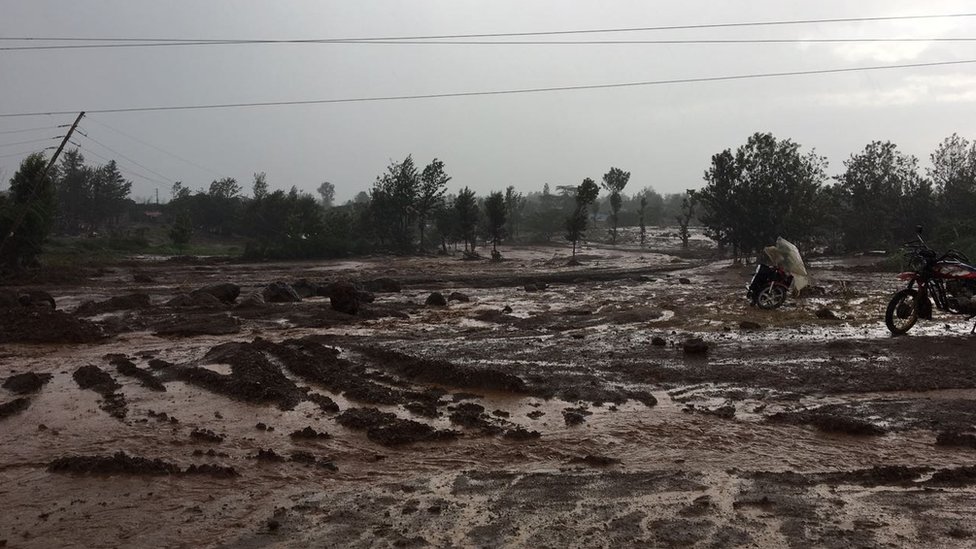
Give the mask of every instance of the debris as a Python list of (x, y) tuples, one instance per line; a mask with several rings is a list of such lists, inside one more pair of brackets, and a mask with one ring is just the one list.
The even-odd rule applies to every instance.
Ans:
[(448, 302), (443, 295), (439, 292), (432, 292), (425, 301), (425, 305), (430, 306), (435, 306), (440, 307), (447, 306)]
[(265, 287), (262, 293), (264, 301), (268, 303), (286, 303), (299, 302), (303, 299), (290, 285), (280, 282), (274, 282)]

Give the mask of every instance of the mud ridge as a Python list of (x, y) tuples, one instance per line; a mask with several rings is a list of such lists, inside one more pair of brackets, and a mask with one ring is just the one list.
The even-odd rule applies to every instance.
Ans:
[(0, 404), (0, 419), (6, 418), (26, 410), (30, 404), (30, 400), (27, 398), (21, 397), (5, 403)]
[(94, 365), (88, 365), (78, 368), (72, 376), (81, 389), (91, 389), (102, 396), (101, 409), (120, 420), (125, 418), (128, 412), (126, 399), (122, 393), (118, 392), (121, 387), (112, 376)]
[(384, 446), (394, 446), (424, 441), (449, 440), (458, 437), (458, 432), (450, 430), (438, 430), (429, 425), (415, 421), (398, 418), (395, 414), (382, 412), (375, 408), (351, 408), (338, 415), (336, 419), (339, 424), (345, 427), (356, 430), (366, 430), (367, 438)]
[(52, 375), (45, 373), (39, 374), (32, 372), (25, 372), (27, 373), (16, 374), (8, 377), (4, 382), (2, 387), (14, 393), (19, 395), (35, 393), (51, 380)]
[(151, 371), (141, 369), (134, 364), (126, 355), (117, 354), (105, 356), (120, 374), (137, 379), (143, 386), (151, 390), (164, 393), (166, 389), (162, 382), (157, 379)]

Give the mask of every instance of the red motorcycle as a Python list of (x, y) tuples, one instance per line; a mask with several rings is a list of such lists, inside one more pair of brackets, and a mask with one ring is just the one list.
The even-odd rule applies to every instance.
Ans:
[[(976, 317), (976, 269), (962, 252), (950, 250), (941, 256), (925, 244), (921, 237), (921, 227), (918, 227), (917, 240), (904, 244), (910, 270), (899, 274), (898, 278), (908, 282), (907, 287), (895, 293), (888, 304), (885, 316), (886, 325), (893, 335), (902, 335), (908, 332), (919, 319), (931, 320), (933, 302), (938, 310), (954, 314), (967, 315), (970, 320)], [(971, 333), (976, 333), (975, 325)]]

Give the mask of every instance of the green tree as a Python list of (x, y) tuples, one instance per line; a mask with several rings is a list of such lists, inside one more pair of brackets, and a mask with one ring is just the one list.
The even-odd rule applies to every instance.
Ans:
[(526, 206), (526, 200), (522, 193), (515, 192), (514, 186), (507, 186), (505, 193), (504, 202), (509, 229), (507, 232), (509, 238), (513, 240), (518, 238), (519, 228), (521, 222), (522, 214)]
[(432, 214), (440, 205), (446, 192), (446, 185), (452, 179), (444, 172), (444, 163), (436, 158), (425, 167), (420, 176), (415, 207), (420, 237), (420, 247), (422, 251), (425, 247), (425, 230)]
[(910, 195), (923, 192), (924, 183), (918, 173), (918, 165), (916, 157), (901, 153), (893, 143), (874, 141), (866, 146), (862, 152), (853, 155), (844, 162), (846, 171), (837, 178), (841, 197), (841, 211), (840, 218), (845, 239), (845, 245), (848, 250), (884, 249), (904, 238), (906, 226), (911, 227), (920, 220), (911, 219), (912, 213), (906, 210)]
[(603, 176), (602, 186), (610, 193), (609, 198), (611, 209), (611, 227), (612, 244), (616, 244), (618, 222), (619, 220), (619, 214), (622, 204), (621, 193), (628, 183), (631, 174), (615, 167), (611, 167), (609, 171)]
[(456, 211), (458, 226), (458, 230), (461, 238), (465, 245), (465, 251), (475, 252), (477, 229), (479, 218), (479, 211), (474, 191), (466, 187), (459, 192), (454, 202), (454, 208)]
[(504, 195), (500, 192), (491, 192), (485, 202), (485, 212), (488, 223), (488, 230), (492, 241), (493, 251), (493, 257), (497, 256), (497, 245), (503, 236), (506, 219), (506, 208)]
[(18, 170), (10, 180), (10, 190), (8, 194), (0, 197), (0, 265), (7, 270), (16, 270), (34, 264), (53, 225), (56, 208), (56, 197), (52, 179), (45, 175), (47, 163), (42, 153), (36, 153), (28, 156), (22, 161)]
[(588, 208), (596, 199), (599, 193), (599, 188), (593, 180), (589, 178), (585, 178), (581, 184), (577, 187), (575, 194), (575, 206), (572, 213), (566, 221), (566, 227), (567, 231), (566, 238), (573, 243), (572, 255), (575, 258), (578, 241), (584, 237), (588, 221)]
[(75, 234), (83, 230), (85, 222), (90, 218), (91, 204), (92, 169), (85, 165), (84, 156), (77, 150), (65, 150), (61, 157), (57, 175), (54, 179), (58, 208), (58, 229), (69, 234)]
[(433, 214), (435, 229), (441, 242), (442, 253), (447, 254), (447, 246), (449, 242), (456, 243), (460, 238), (460, 226), (458, 218), (458, 210), (453, 206), (456, 199), (450, 199), (451, 206), (449, 207), (442, 203)]
[(117, 224), (118, 219), (125, 211), (126, 205), (132, 186), (132, 182), (125, 179), (119, 170), (115, 161), (111, 160), (106, 164), (90, 172), (90, 180), (87, 218), (89, 227), (94, 229), (106, 223), (113, 225)]
[(700, 217), (707, 230), (707, 234), (721, 245), (731, 245), (734, 259), (738, 261), (744, 252), (757, 253), (762, 247), (771, 243), (780, 235), (801, 244), (810, 243), (816, 235), (821, 213), (818, 202), (825, 175), (826, 160), (812, 152), (805, 155), (800, 154), (799, 145), (788, 139), (778, 140), (769, 133), (755, 133), (734, 154), (728, 149), (713, 156), (711, 165), (705, 173), (706, 186), (696, 193), (702, 212)]
[(690, 235), (689, 225), (694, 217), (697, 198), (695, 192), (690, 190), (686, 192), (681, 204), (681, 214), (676, 217), (679, 227), (679, 234), (682, 244), (682, 249), (688, 249), (689, 245)]
[(169, 238), (175, 247), (182, 253), (191, 240), (193, 231), (192, 222), (188, 212), (182, 208), (177, 215), (168, 233)]
[(973, 214), (976, 210), (976, 142), (972, 142), (954, 133), (942, 142), (930, 157), (932, 167), (928, 170), (928, 174), (934, 184), (939, 196), (939, 206), (943, 216), (943, 224), (952, 240), (970, 236), (976, 232), (976, 222), (973, 218)]
[(640, 196), (639, 217), (640, 245), (642, 248), (645, 246), (646, 236), (645, 213), (647, 205), (647, 196)]
[(253, 174), (252, 195), (255, 200), (260, 200), (268, 194), (269, 188), (266, 178), (266, 172), (258, 172)]
[(420, 182), (418, 173), (411, 156), (409, 154), (401, 163), (392, 163), (384, 174), (377, 178), (370, 193), (370, 203), (375, 235), (382, 243), (388, 243), (401, 251), (406, 251), (413, 247), (413, 230), (417, 215), (416, 206)]
[(321, 203), (324, 208), (330, 208), (333, 206), (335, 197), (335, 187), (331, 182), (325, 181), (319, 185), (317, 191), (321, 198)]

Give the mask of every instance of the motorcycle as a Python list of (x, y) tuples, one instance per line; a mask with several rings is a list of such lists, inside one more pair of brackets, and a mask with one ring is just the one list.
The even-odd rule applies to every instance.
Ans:
[[(915, 241), (908, 242), (903, 246), (910, 270), (899, 274), (898, 279), (908, 282), (907, 287), (895, 293), (888, 304), (885, 315), (885, 323), (890, 332), (896, 336), (906, 334), (920, 319), (931, 320), (933, 303), (938, 310), (952, 314), (967, 315), (969, 321), (976, 317), (976, 269), (962, 253), (951, 249), (941, 255), (927, 246), (921, 236), (922, 228), (918, 227)], [(976, 333), (975, 324), (971, 333)]]
[(765, 310), (777, 308), (783, 304), (793, 281), (793, 276), (785, 272), (782, 268), (759, 264), (747, 289), (747, 297), (753, 305)]

